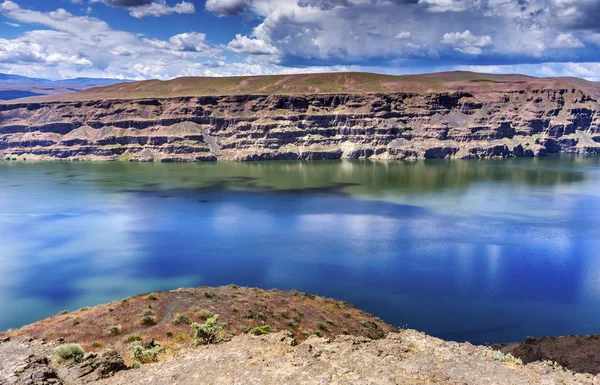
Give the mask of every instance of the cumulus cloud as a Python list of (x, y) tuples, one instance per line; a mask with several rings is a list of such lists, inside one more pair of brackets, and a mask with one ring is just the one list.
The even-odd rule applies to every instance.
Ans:
[(183, 1), (172, 6), (167, 5), (166, 0), (90, 0), (90, 3), (103, 3), (110, 6), (126, 8), (129, 11), (130, 15), (136, 18), (153, 17), (158, 17), (167, 16), (173, 14), (191, 14), (195, 13), (195, 7), (193, 3), (187, 1)]
[(482, 48), (490, 46), (492, 43), (492, 37), (488, 35), (482, 36), (474, 36), (470, 30), (466, 30), (463, 32), (447, 33), (443, 35), (442, 43), (453, 46), (455, 51), (471, 55), (480, 55), (483, 53)]
[(250, 0), (207, 0), (205, 5), (205, 9), (210, 12), (217, 14), (219, 16), (231, 16), (240, 14), (244, 12), (250, 8)]
[(406, 40), (410, 39), (411, 35), (411, 32), (405, 31), (399, 31), (394, 37), (399, 40)]
[(577, 38), (570, 33), (560, 33), (552, 43), (549, 47), (556, 48), (579, 48), (584, 47), (583, 43)]
[(166, 40), (144, 38), (134, 33), (111, 29), (108, 24), (96, 18), (88, 16), (76, 16), (63, 9), (49, 12), (43, 12), (20, 8), (16, 3), (8, 0), (0, 3), (0, 13), (6, 17), (24, 24), (41, 25), (46, 29), (28, 31), (15, 39), (0, 39), (0, 72), (14, 72), (16, 67), (24, 75), (43, 75), (53, 78), (85, 76), (94, 77), (141, 78), (166, 78), (197, 71), (199, 62), (203, 60), (214, 60), (220, 55), (220, 50), (209, 44), (205, 34), (194, 32), (183, 33), (175, 35)]
[(164, 3), (152, 3), (136, 7), (130, 7), (129, 9), (130, 15), (136, 18), (142, 18), (150, 16), (153, 17), (158, 17), (170, 15), (175, 13), (178, 14), (191, 14), (195, 13), (195, 8), (194, 4), (189, 2), (184, 1), (173, 6), (169, 6)]
[[(147, 5), (152, 3), (155, 0), (94, 0), (90, 2), (101, 2), (106, 4), (110, 6), (119, 7), (134, 7)], [(78, 2), (81, 3), (81, 1)]]
[(237, 34), (235, 39), (230, 42), (227, 46), (228, 49), (234, 52), (252, 55), (274, 55), (278, 54), (277, 48), (266, 42), (260, 39), (252, 39), (246, 36), (240, 35), (242, 34)]

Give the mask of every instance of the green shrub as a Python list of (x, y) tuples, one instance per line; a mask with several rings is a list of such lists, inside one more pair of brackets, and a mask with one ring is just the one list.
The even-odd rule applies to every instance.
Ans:
[(288, 320), (288, 325), (292, 328), (296, 328), (297, 326), (296, 322), (295, 322), (291, 320), (289, 322)]
[(130, 343), (136, 341), (142, 341), (142, 337), (139, 334), (135, 333), (128, 336), (126, 341)]
[(308, 337), (310, 334), (308, 331), (304, 330), (303, 329), (301, 333), (305, 338), (309, 338)]
[(328, 331), (329, 330), (327, 325), (323, 323), (319, 323), (318, 326), (320, 327), (318, 328), (324, 331)]
[(140, 324), (144, 326), (152, 326), (156, 324), (156, 317), (146, 312), (140, 319)]
[(174, 336), (172, 335), (174, 335), (172, 331), (166, 331), (166, 336), (170, 338)]
[(147, 295), (147, 299), (152, 300), (157, 300), (157, 297), (155, 293), (149, 293), (151, 294)]
[(95, 348), (99, 348), (103, 346), (102, 342), (98, 341), (93, 341), (92, 343), (92, 347)]
[(211, 299), (217, 296), (216, 295), (214, 292), (204, 292), (204, 296), (207, 298)]
[(248, 332), (249, 334), (258, 335), (265, 335), (271, 333), (271, 327), (268, 325), (264, 325), (256, 327), (255, 327), (249, 330)]
[(174, 317), (172, 323), (176, 325), (183, 324), (190, 324), (190, 320), (187, 314), (177, 313)]
[(78, 344), (65, 344), (56, 348), (55, 352), (60, 361), (64, 362), (68, 362), (69, 364), (78, 363), (82, 362), (85, 352), (82, 347)]
[(107, 334), (111, 335), (112, 336), (116, 336), (120, 334), (120, 332), (121, 332), (119, 327), (115, 325), (113, 325), (108, 329)]
[(326, 322), (331, 325), (335, 324), (334, 323), (331, 319), (327, 319)]
[(521, 359), (514, 357), (511, 353), (505, 354), (500, 351), (494, 351), (492, 355), (492, 359), (502, 362), (510, 362), (514, 363), (518, 365), (523, 365), (523, 361)]
[(350, 334), (348, 329), (344, 328), (343, 330), (342, 328), (342, 332), (344, 335), (348, 335)]
[(134, 360), (142, 364), (144, 364), (158, 361), (158, 355), (166, 350), (161, 346), (157, 345), (149, 349), (144, 349), (143, 345), (139, 342), (135, 342), (132, 348), (132, 353)]
[(318, 336), (318, 337), (322, 337), (323, 335), (322, 331), (321, 330), (317, 330), (313, 332), (315, 333), (314, 334)]
[(280, 315), (284, 318), (288, 318), (289, 316), (289, 311), (285, 309), (283, 309), (279, 311)]
[(256, 318), (260, 319), (265, 320), (266, 318), (265, 314), (263, 312), (259, 312), (256, 314)]
[(217, 339), (218, 334), (222, 331), (226, 324), (217, 322), (219, 321), (219, 314), (212, 316), (208, 318), (204, 324), (193, 323), (191, 326), (195, 331), (194, 336), (194, 345), (205, 345), (215, 343)]
[(213, 313), (210, 311), (206, 309), (201, 309), (196, 312), (196, 316), (201, 319), (204, 320), (205, 320), (213, 316)]
[(60, 315), (65, 315), (69, 313), (67, 310), (64, 310), (59, 313), (57, 314)]
[(297, 322), (301, 322), (303, 315), (304, 315), (303, 312), (297, 312), (295, 316), (294, 315), (294, 320)]

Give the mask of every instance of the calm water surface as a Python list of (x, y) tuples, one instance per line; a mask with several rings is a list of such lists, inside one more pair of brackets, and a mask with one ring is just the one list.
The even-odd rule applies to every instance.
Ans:
[(67, 309), (91, 306), (142, 292), (203, 285), (235, 284), (268, 288), (296, 289), (350, 301), (391, 323), (416, 328), (442, 338), (479, 343), (521, 340), (527, 336), (600, 333), (600, 158), (555, 157), (539, 159), (375, 163), (354, 161), (191, 164), (70, 163), (0, 163), (0, 330), (20, 326)]

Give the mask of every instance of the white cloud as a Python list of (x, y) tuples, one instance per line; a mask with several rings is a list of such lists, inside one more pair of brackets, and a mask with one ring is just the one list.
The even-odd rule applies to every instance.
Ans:
[(268, 43), (263, 40), (259, 39), (252, 39), (247, 37), (240, 34), (237, 34), (235, 39), (230, 42), (227, 46), (228, 49), (234, 52), (239, 53), (254, 55), (274, 55), (278, 54), (277, 48)]
[(406, 40), (410, 39), (411, 35), (411, 32), (405, 31), (399, 31), (394, 37), (399, 40)]
[(549, 47), (554, 48), (579, 48), (584, 47), (584, 44), (578, 39), (570, 33), (560, 33)]
[(167, 5), (166, 0), (89, 0), (90, 3), (103, 3), (110, 6), (125, 8), (129, 11), (130, 15), (136, 18), (153, 17), (158, 17), (167, 16), (173, 14), (191, 14), (195, 13), (195, 5), (191, 2), (183, 1), (172, 6)]
[(195, 8), (193, 3), (183, 1), (173, 6), (169, 6), (164, 3), (153, 3), (141, 6), (135, 7), (130, 7), (129, 10), (130, 15), (136, 18), (142, 18), (150, 16), (153, 17), (158, 17), (170, 15), (174, 13), (181, 14), (191, 14), (195, 13)]
[(453, 46), (455, 51), (471, 55), (481, 55), (483, 52), (482, 48), (492, 45), (492, 37), (488, 35), (478, 36), (473, 35), (471, 31), (467, 29), (463, 32), (445, 33), (441, 43)]
[(14, 39), (0, 39), (0, 72), (14, 73), (16, 69), (24, 75), (46, 76), (52, 78), (87, 76), (92, 77), (141, 78), (168, 78), (198, 70), (199, 61), (218, 57), (220, 50), (209, 45), (205, 34), (194, 32), (179, 34), (165, 40), (144, 38), (136, 34), (112, 29), (105, 22), (89, 16), (76, 16), (62, 9), (50, 12), (41, 12), (21, 8), (13, 1), (5, 1), (0, 4), (0, 13), (9, 18), (25, 24), (43, 25), (45, 29), (29, 31)]

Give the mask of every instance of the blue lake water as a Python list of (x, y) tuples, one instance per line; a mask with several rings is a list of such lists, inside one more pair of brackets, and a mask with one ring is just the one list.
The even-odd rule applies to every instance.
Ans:
[(0, 163), (0, 330), (18, 327), (63, 310), (91, 306), (143, 292), (206, 285), (235, 284), (265, 288), (294, 289), (347, 300), (393, 324), (415, 328), (446, 339), (484, 343), (516, 341), (531, 336), (600, 333), (600, 157), (559, 157), (539, 159), (409, 162), (363, 162), (359, 161), (166, 164), (97, 163)]

